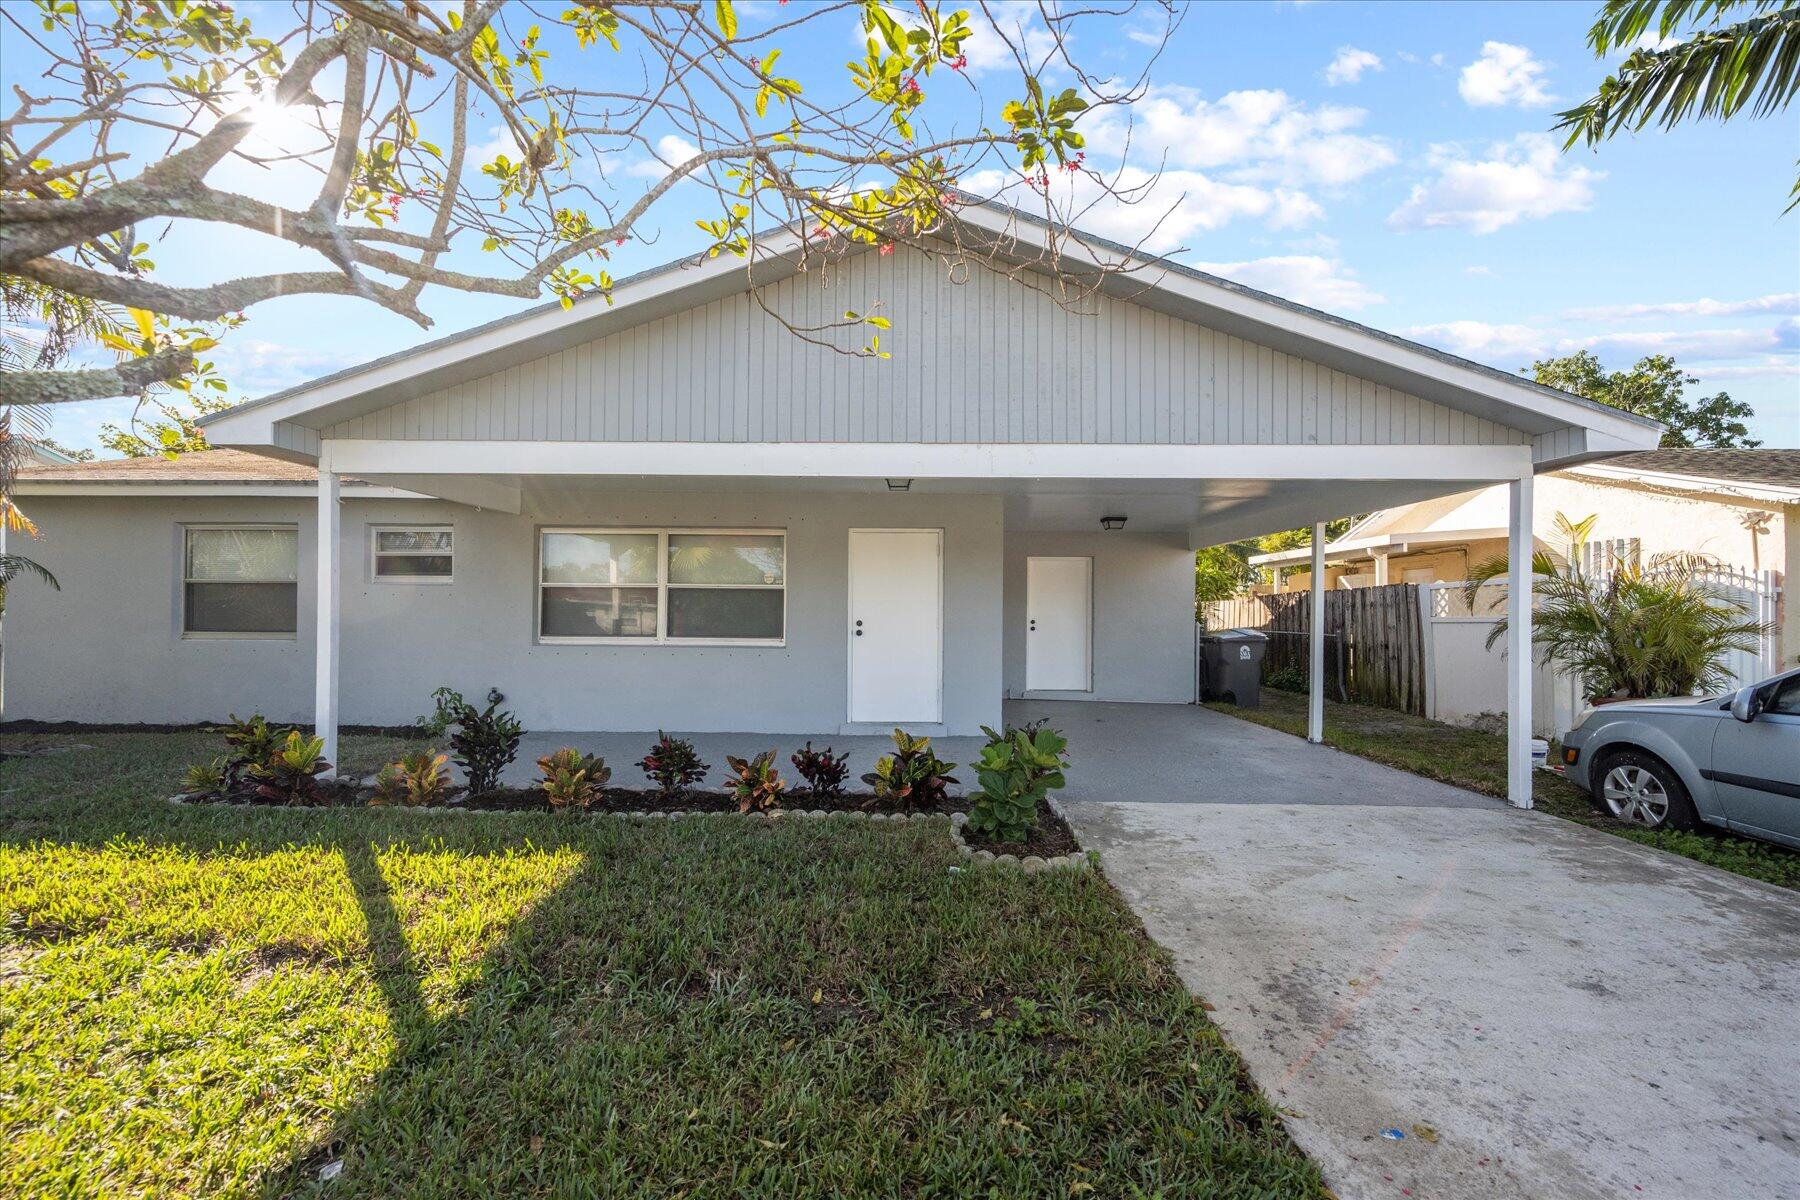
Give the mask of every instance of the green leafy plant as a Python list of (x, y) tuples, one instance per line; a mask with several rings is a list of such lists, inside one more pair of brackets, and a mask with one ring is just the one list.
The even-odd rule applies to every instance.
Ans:
[(542, 775), (539, 784), (552, 810), (585, 810), (601, 797), (603, 788), (611, 777), (611, 771), (600, 756), (583, 754), (574, 748), (565, 747), (536, 760)]
[(322, 796), (317, 777), (332, 767), (323, 757), (324, 739), (293, 730), (288, 732), (286, 740), (273, 750), (265, 762), (252, 768), (252, 777), (258, 781), (257, 794), (265, 798), (289, 804), (315, 803)]
[(892, 735), (896, 749), (894, 754), (880, 758), (874, 771), (862, 775), (861, 780), (871, 786), (875, 799), (928, 808), (941, 806), (946, 799), (948, 786), (959, 782), (948, 773), (957, 765), (940, 760), (932, 750), (929, 737), (915, 737), (896, 727)]
[(228, 748), (226, 759), (224, 787), (228, 791), (236, 791), (254, 776), (255, 769), (266, 763), (292, 730), (272, 727), (259, 713), (240, 720), (233, 712), (225, 729), (224, 738)]
[(432, 806), (445, 803), (450, 785), (450, 777), (446, 768), (447, 756), (430, 749), (411, 754), (381, 768), (377, 774), (375, 790), (370, 802), (375, 805), (392, 805), (408, 807)]
[(223, 755), (206, 763), (190, 766), (185, 774), (183, 789), (186, 794), (215, 797), (224, 793), (226, 782), (226, 770), (229, 760)]
[(1290, 664), (1270, 671), (1264, 681), (1265, 686), (1273, 689), (1290, 692), (1304, 693), (1309, 690), (1308, 678), (1306, 670), (1296, 665)]
[(664, 800), (673, 799), (704, 778), (710, 766), (701, 760), (695, 747), (691, 742), (659, 731), (659, 738), (639, 765), (647, 777), (657, 784)]
[(829, 746), (815, 752), (809, 740), (803, 748), (793, 754), (790, 760), (798, 773), (806, 782), (812, 796), (819, 799), (834, 799), (842, 796), (849, 769), (847, 759), (834, 753)]
[[(1714, 593), (1703, 580), (1705, 570), (1715, 564), (1708, 557), (1679, 551), (1655, 555), (1644, 561), (1626, 561), (1603, 573), (1592, 573), (1579, 566), (1597, 513), (1575, 523), (1559, 512), (1554, 523), (1567, 544), (1566, 566), (1544, 551), (1534, 554), (1534, 645), (1542, 659), (1557, 664), (1581, 681), (1588, 699), (1691, 695), (1727, 691), (1732, 681), (1723, 663), (1731, 651), (1755, 651), (1769, 629)], [(1471, 611), (1478, 613), (1480, 587), (1510, 571), (1504, 555), (1476, 567), (1462, 591)], [(1503, 616), (1487, 638), (1489, 649), (1504, 638), (1509, 623)]]
[(1038, 805), (1051, 789), (1065, 787), (1066, 739), (1057, 731), (1049, 728), (993, 730), (983, 726), (989, 740), (975, 766), (980, 789), (970, 806), (969, 829), (1000, 842), (1023, 842), (1035, 827)]
[(454, 761), (463, 769), (471, 795), (479, 795), (494, 790), (505, 767), (514, 760), (524, 729), (513, 713), (497, 711), (506, 697), (496, 689), (489, 688), (487, 706), (479, 711), (471, 704), (462, 701), (455, 707), (454, 730), (450, 738)]
[(432, 739), (443, 738), (457, 721), (459, 713), (469, 705), (460, 692), (446, 686), (435, 689), (431, 696), (434, 707), (430, 714), (417, 718), (415, 723), (424, 737)]
[(776, 750), (770, 749), (748, 760), (728, 755), (725, 760), (732, 775), (728, 788), (738, 802), (740, 812), (768, 811), (776, 807), (786, 786), (774, 764)]

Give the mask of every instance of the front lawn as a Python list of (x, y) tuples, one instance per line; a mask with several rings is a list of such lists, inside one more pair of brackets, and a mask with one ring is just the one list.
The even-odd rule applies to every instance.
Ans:
[[(611, 818), (167, 805), (182, 765), (214, 751), (210, 734), (31, 735), (29, 742), (80, 741), (95, 749), (0, 763), (0, 1193), (11, 1196), (318, 1195), (1048, 1196), (1322, 1197), (1320, 1180), (1160, 951), (1098, 873), (963, 870), (942, 823), (708, 817), (637, 823)], [(394, 743), (347, 737), (345, 762), (363, 769), (393, 755)], [(0, 753), (26, 745), (25, 735), (0, 735)]]
[[(1379, 707), (1326, 702), (1325, 739), (1328, 745), (1366, 758), (1473, 791), (1505, 798), (1507, 781), (1505, 738)], [(1695, 831), (1650, 831), (1618, 821), (1596, 809), (1580, 791), (1553, 772), (1534, 771), (1534, 808), (1634, 841), (1778, 886), (1800, 889), (1800, 854), (1771, 844), (1701, 828)], [(1249, 710), (1226, 704), (1207, 704), (1210, 709), (1302, 737), (1307, 733), (1307, 699), (1304, 695), (1265, 688), (1261, 693), (1261, 709)]]

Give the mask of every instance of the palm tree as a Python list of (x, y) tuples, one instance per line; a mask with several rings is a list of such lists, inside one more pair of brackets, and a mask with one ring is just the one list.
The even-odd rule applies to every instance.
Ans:
[[(1569, 545), (1565, 565), (1541, 550), (1534, 555), (1534, 644), (1542, 660), (1559, 665), (1582, 682), (1587, 697), (1642, 697), (1727, 691), (1732, 679), (1722, 663), (1731, 650), (1756, 651), (1769, 626), (1747, 618), (1742, 610), (1716, 596), (1700, 577), (1715, 562), (1703, 555), (1679, 551), (1654, 555), (1646, 562), (1628, 561), (1597, 575), (1579, 565), (1597, 514), (1575, 523), (1558, 513), (1555, 527)], [(1509, 571), (1504, 555), (1475, 567), (1464, 587), (1464, 597), (1473, 612), (1479, 588)], [(1504, 636), (1508, 623), (1503, 617), (1487, 639), (1489, 649)]]
[[(1556, 128), (1569, 130), (1567, 147), (1581, 140), (1592, 146), (1624, 130), (1638, 131), (1655, 122), (1667, 129), (1687, 119), (1729, 119), (1749, 106), (1754, 117), (1768, 117), (1786, 108), (1800, 89), (1800, 0), (1607, 0), (1588, 34), (1588, 44), (1598, 58), (1640, 45), (1648, 34), (1656, 39), (1647, 47), (1635, 49), (1613, 75), (1601, 81), (1596, 94), (1575, 108), (1560, 113)], [(1789, 209), (1800, 203), (1800, 179), (1796, 180)], [(1745, 19), (1723, 24), (1734, 11)], [(1678, 41), (1676, 36), (1688, 25), (1695, 25)]]

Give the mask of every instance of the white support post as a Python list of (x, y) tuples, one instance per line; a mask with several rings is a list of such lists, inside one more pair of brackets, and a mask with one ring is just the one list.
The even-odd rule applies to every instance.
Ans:
[(316, 662), (315, 735), (324, 739), (323, 755), (330, 766), (325, 777), (335, 777), (338, 760), (338, 710), (340, 627), (339, 598), (340, 523), (339, 477), (322, 459), (318, 475), (318, 508), (316, 528), (316, 561), (317, 565), (315, 658)]
[(1533, 477), (1529, 471), (1509, 483), (1508, 616), (1506, 663), (1508, 714), (1507, 754), (1508, 768), (1508, 800), (1514, 807), (1532, 808), (1533, 799), (1531, 741), (1532, 735), (1533, 666)]
[(1317, 744), (1323, 743), (1324, 705), (1325, 622), (1325, 524), (1317, 521), (1312, 528), (1311, 557), (1309, 706), (1308, 711), (1308, 741)]

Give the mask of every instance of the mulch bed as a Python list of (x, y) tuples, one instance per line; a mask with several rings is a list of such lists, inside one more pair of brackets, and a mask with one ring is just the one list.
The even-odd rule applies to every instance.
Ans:
[(1026, 841), (1021, 843), (1011, 843), (990, 840), (965, 826), (962, 831), (965, 842), (973, 849), (990, 851), (996, 854), (1012, 854), (1022, 859), (1029, 856), (1049, 858), (1079, 853), (1081, 846), (1067, 823), (1042, 799), (1038, 805), (1036, 825)]
[[(724, 792), (694, 790), (669, 799), (659, 791), (643, 789), (607, 788), (588, 812), (737, 812), (737, 800)], [(812, 810), (892, 814), (935, 813), (946, 815), (967, 810), (966, 798), (952, 797), (937, 805), (901, 804), (865, 793), (851, 793), (831, 798), (815, 797), (804, 788), (784, 794), (778, 808), (789, 811)], [(505, 787), (473, 796), (458, 786), (449, 790), (447, 803), (430, 807), (484, 811), (552, 812), (541, 789), (534, 787)], [(369, 789), (355, 780), (339, 779), (322, 784), (319, 801), (299, 807), (321, 807), (368, 806)], [(251, 788), (221, 798), (190, 797), (188, 802), (289, 807), (283, 801), (262, 796)]]

